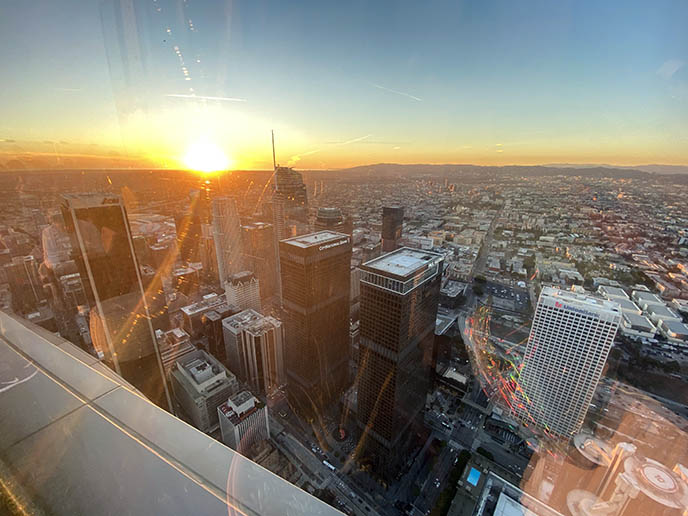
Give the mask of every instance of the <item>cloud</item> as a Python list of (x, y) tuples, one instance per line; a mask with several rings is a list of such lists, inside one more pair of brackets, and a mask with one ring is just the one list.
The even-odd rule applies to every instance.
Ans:
[(79, 92), (83, 90), (80, 88), (72, 88), (58, 87), (54, 89), (57, 91), (69, 93)]
[(246, 99), (238, 98), (227, 97), (205, 96), (190, 94), (166, 94), (165, 97), (182, 98), (194, 99), (205, 100), (210, 100), (232, 102), (246, 102)]
[(317, 153), (321, 150), (320, 149), (317, 149), (309, 151), (303, 153), (291, 156), (291, 157), (288, 162), (287, 166), (294, 166), (303, 157)]
[(403, 92), (385, 87), (378, 84), (372, 84), (374, 87), (379, 89), (385, 91), (406, 97), (414, 100), (418, 102), (422, 102), (424, 100), (423, 99), (408, 93)]
[(364, 136), (359, 137), (349, 140), (341, 142), (331, 142), (335, 145), (346, 145), (358, 142), (360, 142), (369, 138), (373, 135), (369, 134)]
[(655, 73), (666, 80), (668, 80), (672, 78), (674, 74), (686, 64), (684, 61), (677, 59), (670, 59), (663, 63)]

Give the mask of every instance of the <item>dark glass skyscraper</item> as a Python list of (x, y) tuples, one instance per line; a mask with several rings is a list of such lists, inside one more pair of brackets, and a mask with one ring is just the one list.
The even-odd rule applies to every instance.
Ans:
[(308, 233), (308, 206), (307, 191), (301, 173), (288, 167), (276, 166), (274, 176), (274, 188), (272, 204), (273, 219), (277, 240)]
[(284, 317), (286, 333), (286, 352), (289, 396), (304, 412), (319, 411), (345, 389), (347, 382), (349, 327), (350, 264), (352, 247), (351, 238), (347, 235), (331, 231), (323, 231), (280, 241), (280, 255)]
[(373, 463), (380, 474), (389, 476), (406, 458), (403, 453), (404, 445), (412, 436), (411, 425), (418, 420), (430, 388), (435, 322), (442, 276), (443, 258), (439, 254), (408, 248), (402, 248), (361, 265), (359, 370), (357, 415), (359, 427), (364, 431), (364, 453)]
[(72, 238), (72, 252), (85, 288), (86, 296), (90, 306), (90, 328), (93, 345), (108, 365), (150, 399), (161, 406), (170, 408), (170, 401), (149, 312), (149, 308), (135, 254), (125, 207), (119, 196), (106, 194), (91, 194), (73, 195), (63, 195), (62, 211), (66, 227)]
[(403, 207), (397, 206), (393, 206), (389, 207), (383, 207), (382, 228), (382, 252), (391, 252), (398, 248), (402, 233), (404, 215), (404, 211)]
[(278, 295), (277, 258), (277, 251), (275, 243), (274, 225), (260, 222), (255, 222), (241, 226), (241, 232), (244, 256), (244, 262), (260, 281), (260, 293), (263, 304), (278, 304), (273, 298)]

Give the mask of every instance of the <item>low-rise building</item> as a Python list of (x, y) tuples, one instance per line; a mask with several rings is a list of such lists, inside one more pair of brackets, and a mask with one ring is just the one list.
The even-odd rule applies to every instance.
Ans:
[(681, 322), (682, 318), (672, 310), (664, 305), (648, 305), (647, 310), (646, 308), (645, 313), (653, 322), (653, 323), (657, 324), (661, 321), (672, 321)]
[(675, 298), (670, 305), (672, 309), (685, 316), (688, 316), (688, 300)]
[(623, 299), (629, 300), (629, 297), (626, 292), (622, 289), (617, 287), (605, 285), (600, 285), (596, 291), (605, 298), (614, 300)]
[(617, 303), (621, 309), (622, 313), (633, 313), (638, 315), (642, 315), (642, 310), (634, 303), (627, 298), (626, 299), (622, 298), (608, 298), (609, 300)]
[(217, 408), (217, 415), (220, 425), (222, 441), (228, 446), (240, 453), (244, 454), (256, 443), (269, 438), (269, 424), (267, 407), (248, 391), (241, 391), (231, 396)]
[(660, 333), (665, 336), (667, 340), (675, 344), (684, 345), (688, 345), (688, 325), (677, 321), (661, 321), (658, 326)]
[(648, 292), (637, 290), (633, 290), (631, 298), (635, 302), (645, 311), (647, 306), (658, 305), (663, 305), (665, 304), (663, 300), (654, 294)]
[(642, 315), (631, 312), (622, 312), (622, 317), (621, 324), (619, 328), (622, 334), (628, 337), (639, 338), (653, 338), (656, 333), (656, 328), (648, 318)]

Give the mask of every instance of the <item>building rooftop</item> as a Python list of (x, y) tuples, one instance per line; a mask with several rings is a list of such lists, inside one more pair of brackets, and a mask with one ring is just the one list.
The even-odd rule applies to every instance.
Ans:
[(76, 209), (100, 206), (105, 205), (119, 205), (123, 202), (119, 195), (115, 194), (92, 192), (86, 193), (68, 193), (62, 194), (62, 198), (72, 207)]
[(247, 270), (245, 271), (241, 271), (234, 274), (228, 279), (227, 283), (234, 285), (238, 285), (247, 282), (249, 282), (255, 278), (253, 272)]
[(305, 235), (289, 238), (282, 241), (291, 245), (302, 248), (308, 248), (316, 245), (320, 245), (332, 242), (336, 240), (345, 239), (349, 240), (350, 238), (348, 235), (333, 231), (325, 230), (318, 232), (312, 233)]
[(665, 318), (669, 318), (679, 320), (682, 318), (672, 310), (664, 305), (649, 305), (646, 312), (659, 317)]
[(663, 327), (680, 338), (688, 337), (688, 325), (678, 321), (672, 320), (665, 320), (660, 323)]
[(255, 398), (251, 392), (245, 390), (236, 393), (229, 397), (227, 401), (219, 406), (220, 413), (229, 420), (232, 424), (236, 425), (256, 411), (260, 406), (260, 402)]
[(182, 312), (189, 316), (192, 316), (199, 313), (209, 309), (214, 308), (219, 305), (225, 303), (224, 296), (215, 294), (208, 294), (200, 301), (187, 306), (181, 308)]
[(640, 302), (645, 302), (664, 305), (664, 301), (660, 298), (654, 294), (649, 292), (641, 291), (635, 290), (637, 291), (633, 291), (632, 296)]
[(270, 316), (265, 316), (252, 309), (247, 309), (232, 316), (225, 318), (222, 322), (223, 326), (231, 330), (235, 333), (245, 330), (253, 334), (259, 334), (280, 325), (280, 321)]
[(575, 304), (584, 305), (589, 308), (595, 308), (598, 310), (603, 310), (620, 313), (620, 308), (617, 302), (604, 299), (586, 294), (565, 290), (558, 289), (553, 287), (545, 286), (542, 290), (540, 296), (555, 298), (563, 302), (573, 303)]
[(176, 367), (173, 369), (171, 374), (175, 376), (188, 392), (195, 398), (208, 395), (208, 393), (215, 390), (224, 384), (236, 382), (236, 377), (228, 370), (214, 357), (203, 350), (198, 349), (185, 355), (176, 362)]
[(442, 257), (441, 255), (436, 253), (412, 248), (404, 247), (369, 261), (362, 265), (365, 269), (384, 274), (392, 274), (396, 276), (405, 277), (411, 276), (417, 272), (437, 263)]
[[(13, 493), (27, 513), (64, 515), (106, 512), (113, 514), (224, 515), (235, 512), (252, 516), (336, 515), (340, 512), (149, 402), (131, 386), (96, 359), (67, 341), (20, 318), (0, 312), (0, 361), (12, 377), (0, 379), (4, 385), (0, 403), (0, 446), (4, 468), (12, 475), (2, 480), (11, 482)], [(61, 446), (45, 446), (58, 441)]]
[(673, 299), (672, 304), (673, 304), (673, 308), (681, 312), (684, 312), (688, 313), (688, 300), (681, 299), (675, 298), (677, 299)]
[(617, 287), (611, 286), (602, 285), (598, 288), (598, 292), (603, 295), (610, 298), (617, 298), (630, 299), (626, 292), (622, 289)]
[(612, 298), (609, 300), (618, 303), (622, 311), (626, 312), (630, 312), (639, 313), (641, 312), (640, 308), (633, 302), (626, 298), (622, 298)]
[(646, 329), (650, 331), (654, 330), (654, 325), (645, 316), (632, 312), (625, 312), (622, 317), (626, 321), (632, 326), (638, 328), (642, 328)]
[(449, 297), (455, 297), (461, 294), (465, 293), (468, 283), (461, 282), (454, 280), (448, 280), (442, 289), (441, 288), (441, 293)]

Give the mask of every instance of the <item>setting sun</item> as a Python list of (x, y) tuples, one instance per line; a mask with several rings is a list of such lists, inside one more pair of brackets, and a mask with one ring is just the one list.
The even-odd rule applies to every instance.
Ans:
[(199, 142), (191, 145), (188, 149), (184, 157), (184, 163), (186, 167), (193, 170), (206, 173), (226, 170), (233, 166), (233, 161), (215, 144), (208, 142)]

